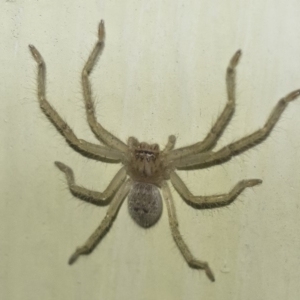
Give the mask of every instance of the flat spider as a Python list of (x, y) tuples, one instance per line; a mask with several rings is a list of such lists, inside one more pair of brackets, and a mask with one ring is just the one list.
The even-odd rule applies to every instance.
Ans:
[(123, 165), (114, 177), (104, 192), (92, 191), (79, 186), (75, 182), (72, 169), (60, 162), (55, 162), (56, 166), (65, 173), (70, 191), (77, 197), (89, 202), (100, 205), (110, 204), (106, 215), (100, 225), (83, 246), (77, 248), (69, 260), (69, 264), (73, 264), (80, 255), (89, 254), (96, 246), (110, 228), (126, 196), (128, 195), (128, 207), (129, 213), (135, 222), (142, 227), (146, 228), (155, 224), (161, 216), (162, 210), (162, 199), (159, 189), (161, 190), (167, 209), (171, 231), (174, 239), (178, 247), (189, 266), (196, 269), (203, 269), (210, 280), (214, 282), (215, 278), (207, 262), (194, 258), (179, 231), (174, 202), (168, 183), (169, 179), (177, 191), (187, 203), (197, 208), (211, 208), (229, 205), (244, 189), (263, 183), (258, 179), (243, 180), (237, 183), (229, 193), (209, 196), (194, 196), (174, 170), (179, 169), (201, 168), (222, 163), (261, 142), (268, 136), (284, 110), (290, 102), (300, 95), (300, 90), (296, 90), (280, 100), (273, 110), (264, 126), (253, 133), (214, 152), (212, 149), (230, 120), (235, 108), (235, 70), (241, 55), (241, 50), (237, 51), (232, 58), (227, 69), (226, 77), (228, 101), (223, 111), (204, 140), (183, 148), (174, 149), (176, 139), (174, 135), (170, 136), (164, 149), (160, 150), (158, 144), (151, 144), (140, 142), (135, 137), (129, 137), (127, 145), (105, 129), (97, 122), (89, 77), (98, 58), (104, 48), (105, 30), (103, 21), (101, 21), (98, 30), (98, 40), (82, 71), (82, 85), (87, 119), (90, 127), (94, 134), (105, 146), (90, 143), (77, 137), (69, 126), (49, 103), (46, 98), (45, 89), (46, 66), (42, 57), (38, 51), (33, 45), (28, 46), (38, 66), (37, 84), (38, 98), (41, 109), (65, 139), (70, 146), (83, 155), (100, 161), (119, 162)]

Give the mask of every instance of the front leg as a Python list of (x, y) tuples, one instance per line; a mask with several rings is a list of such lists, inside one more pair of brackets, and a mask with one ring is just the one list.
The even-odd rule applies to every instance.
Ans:
[(87, 118), (89, 125), (96, 137), (110, 147), (118, 150), (122, 152), (127, 152), (128, 146), (105, 129), (98, 122), (95, 114), (95, 110), (94, 103), (92, 98), (92, 94), (91, 85), (89, 81), (89, 76), (101, 53), (104, 47), (105, 31), (104, 25), (104, 21), (102, 20), (99, 25), (98, 32), (98, 40), (95, 45), (93, 50), (88, 59), (83, 69), (82, 74), (82, 85), (86, 111)]
[(238, 50), (234, 55), (230, 61), (226, 74), (227, 96), (228, 100), (226, 105), (223, 111), (203, 141), (197, 143), (193, 145), (173, 150), (169, 155), (169, 159), (172, 160), (184, 159), (187, 156), (206, 151), (213, 148), (224, 130), (229, 122), (232, 116), (235, 109), (235, 104), (236, 100), (235, 89), (236, 67), (238, 63), (241, 56), (241, 50)]
[(188, 189), (180, 177), (174, 172), (170, 176), (171, 181), (173, 185), (177, 191), (184, 199), (197, 208), (211, 208), (223, 206), (228, 205), (234, 201), (238, 195), (242, 193), (246, 188), (255, 186), (262, 183), (262, 180), (258, 179), (243, 180), (237, 183), (233, 189), (229, 193), (216, 195), (206, 196), (194, 196)]
[(112, 160), (117, 161), (121, 160), (122, 156), (121, 152), (114, 149), (93, 144), (81, 139), (78, 139), (70, 127), (61, 117), (57, 112), (49, 103), (46, 98), (46, 66), (44, 61), (41, 55), (38, 51), (33, 45), (29, 45), (29, 48), (33, 57), (38, 65), (37, 85), (39, 105), (42, 110), (52, 123), (67, 141), (69, 145), (82, 154), (90, 158), (101, 160)]

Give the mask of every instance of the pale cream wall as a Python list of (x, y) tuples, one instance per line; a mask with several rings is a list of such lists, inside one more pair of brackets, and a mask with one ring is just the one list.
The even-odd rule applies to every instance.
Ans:
[(202, 139), (226, 102), (224, 73), (229, 59), (238, 48), (242, 48), (243, 56), (238, 69), (237, 112), (218, 146), (219, 147), (260, 127), (279, 98), (300, 86), (300, 1), (223, 0), (203, 1), (166, 0), (58, 1), (17, 0), (1, 1), (0, 8), (0, 138), (1, 142), (0, 203), (0, 298), (9, 300), (56, 299), (116, 299), (146, 300), (150, 299), (279, 300), (294, 300), (300, 298), (300, 209), (299, 205), (300, 159), (300, 100), (290, 105), (270, 138), (260, 146), (223, 165), (206, 170), (179, 173), (196, 195), (226, 192), (240, 179), (262, 178), (263, 185), (247, 191), (230, 207), (211, 211), (197, 211), (188, 206), (174, 193), (182, 234), (196, 257), (208, 260), (216, 275), (216, 283), (209, 282), (204, 273), (189, 269), (172, 240), (165, 211), (158, 225), (147, 231), (135, 226), (124, 204), (112, 229), (91, 256), (82, 258), (71, 268), (66, 262), (75, 247), (83, 243), (103, 218), (106, 209), (86, 204), (72, 197), (66, 187), (64, 176), (52, 165), (55, 160), (63, 161), (74, 169), (78, 183), (102, 191), (119, 167), (88, 160), (70, 149), (39, 109), (35, 94), (35, 78), (36, 66), (26, 46), (31, 42), (42, 52), (48, 67), (48, 98), (81, 138), (96, 142), (85, 121), (79, 77), (81, 69), (96, 39), (97, 24), (101, 18), (105, 19), (107, 31), (106, 49), (92, 77), (98, 104), (98, 116), (104, 126), (124, 140), (131, 135), (143, 140), (164, 145), (169, 134), (176, 134), (180, 147)]

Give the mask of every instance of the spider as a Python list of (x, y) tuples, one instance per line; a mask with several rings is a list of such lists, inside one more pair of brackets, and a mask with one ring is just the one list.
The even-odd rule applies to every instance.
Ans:
[(147, 228), (153, 226), (159, 219), (162, 213), (162, 198), (164, 199), (169, 219), (169, 223), (173, 238), (184, 258), (190, 267), (196, 269), (203, 269), (210, 280), (215, 281), (214, 275), (207, 262), (196, 259), (191, 253), (180, 232), (173, 199), (168, 182), (169, 180), (180, 195), (187, 203), (196, 208), (211, 208), (229, 205), (245, 189), (262, 183), (261, 179), (254, 179), (240, 180), (229, 193), (207, 196), (196, 196), (191, 193), (175, 170), (180, 169), (192, 169), (208, 167), (228, 161), (233, 157), (263, 141), (270, 133), (288, 104), (300, 95), (300, 90), (293, 91), (278, 102), (263, 127), (249, 135), (229, 144), (217, 151), (212, 150), (232, 116), (235, 108), (235, 86), (236, 68), (242, 53), (239, 49), (230, 60), (226, 74), (227, 94), (228, 100), (224, 109), (209, 132), (203, 140), (192, 145), (180, 148), (174, 150), (176, 139), (174, 135), (169, 136), (166, 146), (161, 151), (158, 144), (149, 144), (145, 142), (140, 142), (134, 137), (129, 137), (126, 144), (109, 132), (97, 121), (89, 76), (104, 47), (105, 33), (104, 22), (102, 19), (98, 28), (98, 39), (83, 69), (81, 78), (87, 121), (96, 138), (105, 145), (97, 145), (78, 138), (70, 127), (50, 104), (47, 100), (45, 91), (46, 65), (41, 55), (33, 45), (29, 45), (32, 55), (38, 66), (37, 83), (37, 95), (41, 109), (65, 139), (70, 146), (83, 155), (100, 161), (121, 163), (122, 167), (113, 178), (104, 192), (93, 191), (77, 185), (74, 178), (73, 170), (61, 162), (55, 162), (56, 166), (65, 174), (69, 188), (72, 194), (90, 203), (101, 205), (109, 204), (108, 211), (99, 226), (84, 244), (77, 248), (69, 260), (69, 264), (73, 264), (79, 256), (90, 254), (110, 228), (124, 200), (128, 195), (128, 211), (132, 218), (140, 227)]

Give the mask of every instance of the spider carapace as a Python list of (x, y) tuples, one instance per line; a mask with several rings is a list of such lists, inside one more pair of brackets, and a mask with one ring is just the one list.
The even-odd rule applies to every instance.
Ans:
[(160, 151), (158, 144), (150, 144), (143, 142), (139, 143), (137, 139), (133, 137), (129, 137), (128, 143), (130, 154), (130, 159), (125, 165), (128, 174), (134, 181), (150, 183), (155, 185), (160, 186), (163, 180), (169, 179), (170, 175), (170, 166), (166, 162), (163, 152)]

